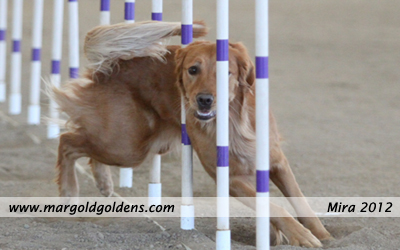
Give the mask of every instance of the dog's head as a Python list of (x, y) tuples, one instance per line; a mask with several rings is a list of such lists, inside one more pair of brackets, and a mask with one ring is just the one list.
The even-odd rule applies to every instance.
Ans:
[[(178, 78), (178, 85), (188, 104), (188, 115), (194, 115), (196, 119), (202, 122), (208, 122), (215, 119), (217, 98), (216, 97), (216, 44), (211, 42), (199, 41), (191, 44), (185, 48), (177, 50), (175, 57), (176, 65), (176, 71)], [(254, 66), (249, 57), (246, 49), (242, 43), (229, 43), (229, 72), (225, 72), (229, 75), (229, 101), (232, 102), (235, 100), (242, 102), (246, 92), (248, 91), (255, 80)]]

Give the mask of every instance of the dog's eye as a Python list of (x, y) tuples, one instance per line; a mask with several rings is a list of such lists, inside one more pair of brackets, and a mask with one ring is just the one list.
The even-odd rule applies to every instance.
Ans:
[(233, 75), (232, 74), (229, 70), (229, 76)]
[(188, 69), (188, 73), (191, 75), (194, 75), (198, 73), (198, 67), (197, 66), (193, 66)]

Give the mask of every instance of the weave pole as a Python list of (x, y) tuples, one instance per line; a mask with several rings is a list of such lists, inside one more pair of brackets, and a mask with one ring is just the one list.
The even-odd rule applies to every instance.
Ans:
[(135, 21), (135, 0), (125, 0), (125, 11), (124, 15), (125, 23), (134, 23)]
[[(150, 178), (148, 186), (148, 197), (149, 205), (161, 205), (162, 188), (161, 179), (161, 155), (157, 154), (153, 157), (152, 164), (150, 170)], [(155, 21), (162, 21), (162, 17), (163, 1), (161, 0), (153, 0), (152, 3), (152, 20)]]
[(79, 30), (78, 1), (76, 0), (69, 0), (69, 4), (68, 2), (69, 8), (69, 76), (73, 79), (78, 78), (79, 74)]
[(256, 99), (256, 180), (257, 195), (256, 202), (256, 245), (258, 250), (270, 250), (270, 224), (269, 217), (270, 213), (269, 194), (269, 166), (270, 162), (269, 138), (269, 80), (268, 67), (269, 45), (269, 27), (268, 16), (269, 10), (268, 8), (269, 0), (256, 0), (255, 10), (256, 14)]
[(9, 115), (17, 115), (21, 113), (21, 51), (22, 27), (23, 4), (23, 0), (13, 0), (13, 18), (12, 37), (13, 43), (12, 47), (11, 64), (11, 77), (10, 84)]
[(33, 16), (32, 39), (32, 52), (31, 73), (31, 77), (30, 81), (31, 85), (30, 92), (30, 103), (28, 109), (28, 124), (40, 124), (40, 116), (41, 112), (40, 103), (40, 93), (41, 71), (41, 49), (42, 45), (43, 15), (43, 0), (34, 0)]
[[(119, 186), (121, 187), (125, 187), (132, 188), (133, 176), (133, 169), (131, 168), (120, 168), (120, 173)], [(135, 21), (135, 1), (133, 0), (125, 0), (125, 9), (124, 13), (125, 23), (134, 23)]]
[[(53, 26), (52, 51), (51, 74), (51, 81), (54, 87), (60, 88), (61, 83), (61, 78), (60, 69), (62, 54), (62, 43), (63, 27), (64, 5), (64, 0), (54, 0), (53, 15)], [(52, 139), (58, 137), (60, 132), (60, 128), (58, 124), (50, 120), (47, 129), (47, 138)], [(55, 101), (51, 99), (49, 103), (49, 115), (51, 119), (55, 120), (59, 119), (58, 105)]]
[(152, 0), (152, 12), (151, 19), (154, 21), (162, 21), (163, 3), (163, 1), (161, 0)]
[(110, 0), (100, 0), (100, 25), (106, 25), (110, 24)]
[[(181, 213), (181, 228), (185, 230), (191, 230), (195, 228), (194, 219), (193, 190), (193, 151), (190, 140), (187, 133), (186, 128), (186, 111), (185, 106), (184, 97), (182, 94), (181, 99), (181, 119), (182, 141), (182, 182), (181, 187), (182, 191), (181, 194), (182, 198)], [(193, 38), (193, 0), (182, 0), (182, 28), (181, 43), (183, 48), (192, 42)]]
[(231, 238), (229, 222), (229, 41), (229, 0), (217, 0), (217, 60), (216, 64), (217, 68), (217, 125), (217, 207), (217, 222), (216, 245), (216, 249), (220, 250), (231, 249)]
[(0, 0), (0, 103), (2, 103), (6, 101), (6, 80), (5, 82), (6, 74), (6, 42), (7, 20), (7, 0)]
[(150, 169), (148, 189), (148, 200), (149, 206), (152, 205), (161, 205), (162, 190), (161, 177), (161, 155), (155, 155), (152, 160), (152, 164)]

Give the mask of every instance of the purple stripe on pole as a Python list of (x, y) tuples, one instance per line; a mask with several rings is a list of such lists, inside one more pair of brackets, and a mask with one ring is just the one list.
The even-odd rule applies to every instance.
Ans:
[(260, 79), (264, 78), (265, 79), (269, 77), (268, 68), (268, 57), (256, 57), (256, 78)]
[(51, 73), (54, 74), (60, 74), (60, 61), (58, 60), (52, 60), (51, 69)]
[(182, 143), (185, 145), (191, 145), (191, 142), (189, 136), (188, 136), (186, 128), (186, 124), (181, 124)]
[(17, 40), (14, 40), (13, 43), (12, 51), (15, 52), (20, 52), (21, 41)]
[(77, 0), (69, 0), (69, 2), (77, 2)]
[(181, 43), (185, 45), (186, 45), (192, 42), (193, 38), (193, 27), (192, 25), (188, 25), (182, 24), (181, 29)]
[(101, 0), (101, 5), (100, 10), (103, 11), (109, 11), (110, 9), (110, 0)]
[(41, 55), (41, 49), (39, 48), (33, 48), (32, 51), (32, 61), (40, 61)]
[(155, 21), (162, 21), (162, 13), (152, 13), (152, 20)]
[(135, 20), (135, 2), (126, 2), (125, 5), (125, 20)]
[(0, 41), (2, 41), (6, 40), (6, 30), (0, 30)]
[(217, 61), (228, 61), (229, 59), (229, 43), (227, 39), (223, 39), (225, 40), (217, 40)]
[(75, 79), (79, 77), (79, 69), (77, 68), (70, 68), (69, 72), (70, 74), (70, 78)]
[(217, 146), (217, 167), (228, 167), (229, 165), (229, 147), (227, 146)]
[(256, 191), (259, 192), (269, 192), (269, 170), (257, 170), (256, 173)]

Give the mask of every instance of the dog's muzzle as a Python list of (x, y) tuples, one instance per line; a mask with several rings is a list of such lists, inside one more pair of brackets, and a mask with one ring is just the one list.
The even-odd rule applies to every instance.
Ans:
[(214, 99), (213, 95), (209, 94), (199, 94), (196, 96), (197, 106), (198, 104), (198, 109), (195, 114), (195, 117), (201, 120), (208, 120), (215, 117), (216, 113), (216, 111), (213, 111), (211, 110)]

